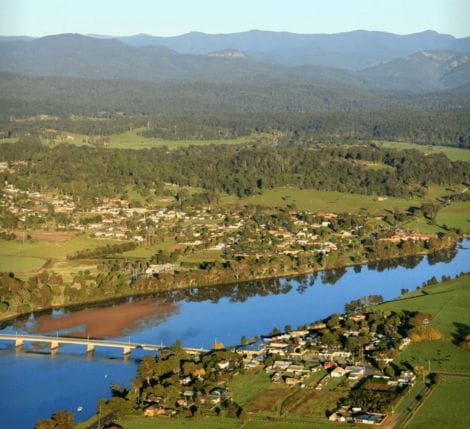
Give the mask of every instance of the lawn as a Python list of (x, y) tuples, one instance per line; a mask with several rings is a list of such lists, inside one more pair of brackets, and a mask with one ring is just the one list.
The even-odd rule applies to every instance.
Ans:
[(459, 148), (446, 146), (422, 145), (407, 142), (385, 141), (374, 141), (375, 144), (385, 147), (400, 149), (413, 149), (418, 150), (427, 154), (444, 153), (450, 160), (454, 161), (459, 160), (463, 161), (470, 162), (470, 150), (468, 149)]
[(466, 373), (470, 374), (470, 356), (468, 351), (458, 347), (458, 332), (469, 330), (470, 326), (470, 277), (468, 275), (458, 279), (436, 285), (426, 287), (423, 294), (422, 290), (411, 293), (398, 300), (383, 304), (372, 309), (377, 310), (388, 310), (399, 311), (403, 310), (429, 312), (435, 316), (430, 325), (445, 334), (442, 339), (434, 341), (427, 341), (412, 343), (398, 356), (397, 361), (406, 362), (413, 366), (417, 365), (430, 366), (431, 371), (445, 371)]
[(264, 371), (259, 371), (255, 372), (246, 372), (245, 374), (241, 374), (235, 377), (229, 382), (228, 387), (232, 393), (234, 401), (239, 405), (243, 406), (256, 396), (269, 387), (271, 383), (269, 378)]
[(345, 193), (281, 187), (268, 190), (264, 190), (262, 194), (249, 197), (238, 200), (232, 197), (223, 197), (222, 202), (226, 204), (234, 204), (234, 203), (259, 205), (269, 207), (285, 207), (289, 205), (294, 206), (301, 210), (318, 211), (345, 212), (358, 212), (362, 209), (366, 209), (372, 214), (382, 214), (386, 210), (392, 210), (396, 208), (401, 210), (405, 210), (412, 206), (420, 205), (423, 201), (432, 199), (445, 193), (445, 189), (433, 186), (426, 198), (407, 199), (401, 198), (388, 198), (380, 200), (375, 196)]
[(462, 429), (470, 427), (470, 416), (468, 408), (470, 395), (470, 378), (456, 377), (446, 376), (442, 382), (436, 386), (433, 392), (427, 399), (407, 426), (408, 429), (434, 428), (445, 428)]

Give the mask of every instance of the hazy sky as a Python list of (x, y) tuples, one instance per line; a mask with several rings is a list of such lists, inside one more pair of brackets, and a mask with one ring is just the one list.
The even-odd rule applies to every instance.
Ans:
[(68, 32), (116, 35), (130, 35), (140, 33), (165, 36), (182, 34), (191, 31), (200, 31), (208, 33), (224, 33), (239, 32), (254, 29), (308, 33), (333, 33), (358, 29), (386, 31), (401, 34), (407, 34), (429, 29), (459, 37), (470, 36), (470, 0), (0, 0), (0, 35), (25, 35), (38, 36)]

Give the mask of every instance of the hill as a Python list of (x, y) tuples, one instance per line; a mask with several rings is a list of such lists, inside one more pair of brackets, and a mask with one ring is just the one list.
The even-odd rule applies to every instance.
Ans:
[[(284, 66), (269, 64), (239, 53), (228, 55), (227, 51), (204, 55), (180, 54), (165, 47), (159, 46), (132, 47), (113, 39), (99, 39), (76, 34), (63, 34), (26, 41), (22, 40), (0, 43), (1, 71), (37, 76), (64, 76), (97, 79), (120, 79), (150, 81), (195, 81), (218, 82), (267, 82), (276, 83), (309, 82), (330, 82), (322, 67), (320, 74), (310, 71), (305, 77), (301, 70), (293, 70)], [(331, 73), (337, 76), (337, 70)]]
[(334, 34), (298, 34), (294, 33), (253, 30), (253, 31), (229, 34), (206, 34), (198, 32), (193, 32), (173, 37), (156, 37), (143, 34), (118, 38), (130, 46), (141, 46), (156, 45), (165, 46), (181, 53), (203, 54), (226, 49), (236, 49), (263, 60), (291, 66), (311, 64), (354, 70), (358, 70), (378, 64), (391, 59), (408, 55), (425, 50), (452, 50), (462, 52), (470, 52), (470, 38), (457, 39), (452, 36), (430, 31), (406, 35), (398, 35), (390, 33), (360, 30)]
[(375, 85), (381, 88), (385, 86), (390, 89), (401, 90), (408, 90), (412, 88), (416, 90), (427, 91), (450, 89), (454, 89), (470, 83), (470, 54), (465, 54), (448, 51), (423, 51), (403, 58), (399, 58), (377, 66), (364, 70), (359, 73), (364, 80), (364, 84)]
[[(64, 34), (29, 40), (4, 40), (0, 45), (0, 71), (33, 76), (64, 76), (81, 78), (173, 82), (192, 82), (249, 83), (283, 85), (317, 85), (335, 90), (346, 88), (355, 91), (385, 90), (392, 91), (439, 91), (457, 88), (470, 82), (469, 54), (450, 51), (423, 51), (404, 58), (395, 59), (358, 72), (321, 65), (306, 64), (299, 66), (289, 66), (262, 61), (250, 52), (233, 48), (213, 50), (206, 54), (193, 54), (179, 53), (167, 47), (154, 45), (144, 46), (130, 46), (116, 39), (97, 38), (74, 34)], [(358, 42), (357, 52), (340, 49), (338, 39), (327, 39), (322, 47), (325, 56), (340, 54), (343, 59), (358, 60), (364, 54), (363, 50), (379, 52), (378, 47), (367, 49), (369, 33), (360, 32), (348, 35), (344, 42), (363, 36), (363, 46)], [(310, 47), (305, 53), (305, 63), (315, 50)], [(288, 58), (296, 47), (282, 55)], [(386, 51), (396, 53), (399, 48)], [(382, 35), (378, 38), (388, 38)]]

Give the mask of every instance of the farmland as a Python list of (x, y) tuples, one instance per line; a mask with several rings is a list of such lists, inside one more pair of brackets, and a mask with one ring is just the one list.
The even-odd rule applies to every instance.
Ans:
[(445, 376), (442, 382), (437, 385), (431, 395), (424, 403), (407, 427), (410, 429), (417, 429), (435, 427), (446, 427), (458, 429), (468, 428), (470, 422), (470, 418), (468, 414), (468, 399), (470, 396), (470, 378)]
[(402, 352), (397, 359), (401, 362), (407, 362), (413, 366), (421, 365), (426, 367), (430, 366), (431, 371), (462, 372), (470, 374), (470, 362), (468, 358), (468, 351), (461, 348), (456, 344), (468, 329), (470, 325), (470, 317), (468, 310), (470, 303), (470, 280), (468, 275), (446, 283), (426, 287), (425, 290), (421, 290), (408, 294), (401, 299), (378, 306), (373, 309), (380, 311), (388, 310), (399, 311), (403, 310), (428, 312), (435, 315), (430, 326), (438, 329), (445, 335), (442, 339), (434, 341), (426, 341), (413, 343)]
[(470, 162), (470, 150), (468, 149), (445, 146), (429, 145), (424, 145), (411, 143), (407, 142), (385, 141), (374, 141), (374, 143), (384, 147), (403, 149), (418, 150), (426, 154), (433, 154), (442, 153), (447, 156), (450, 160), (455, 161), (463, 161)]
[(233, 138), (210, 140), (203, 139), (175, 140), (143, 137), (140, 133), (141, 129), (134, 129), (134, 130), (99, 138), (90, 137), (82, 134), (70, 133), (61, 133), (56, 140), (51, 140), (43, 139), (43, 142), (50, 146), (63, 142), (80, 146), (85, 145), (90, 145), (96, 140), (96, 144), (110, 148), (117, 149), (131, 149), (136, 150), (143, 149), (147, 149), (166, 146), (170, 149), (175, 149), (190, 146), (241, 144), (252, 142), (258, 140), (264, 136), (254, 134), (249, 136), (245, 136)]
[[(292, 206), (301, 210), (343, 212), (359, 212), (362, 210), (367, 210), (373, 215), (382, 213), (386, 210), (392, 210), (395, 208), (402, 210), (407, 210), (410, 206), (420, 204), (426, 200), (436, 198), (445, 194), (446, 192), (444, 188), (435, 186), (431, 188), (425, 198), (405, 199), (407, 198), (379, 198), (376, 196), (347, 193), (285, 187), (281, 187), (265, 190), (261, 194), (241, 199), (239, 203), (258, 205), (269, 207), (281, 207)], [(222, 201), (228, 204), (238, 202), (234, 197), (229, 197)]]

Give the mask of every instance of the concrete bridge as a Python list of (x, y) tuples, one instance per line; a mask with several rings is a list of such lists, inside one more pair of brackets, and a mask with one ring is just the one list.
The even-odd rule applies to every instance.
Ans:
[[(83, 338), (51, 336), (27, 335), (21, 334), (0, 334), (0, 341), (14, 341), (17, 350), (22, 350), (25, 342), (46, 343), (50, 345), (51, 353), (56, 355), (60, 345), (70, 344), (77, 345), (82, 345), (86, 347), (86, 352), (92, 354), (96, 347), (115, 348), (122, 349), (124, 357), (128, 357), (133, 349), (138, 349), (157, 352), (168, 348), (167, 346), (142, 343), (127, 342), (110, 340), (100, 340), (87, 338)], [(182, 348), (189, 354), (198, 355), (209, 351), (202, 348)]]

